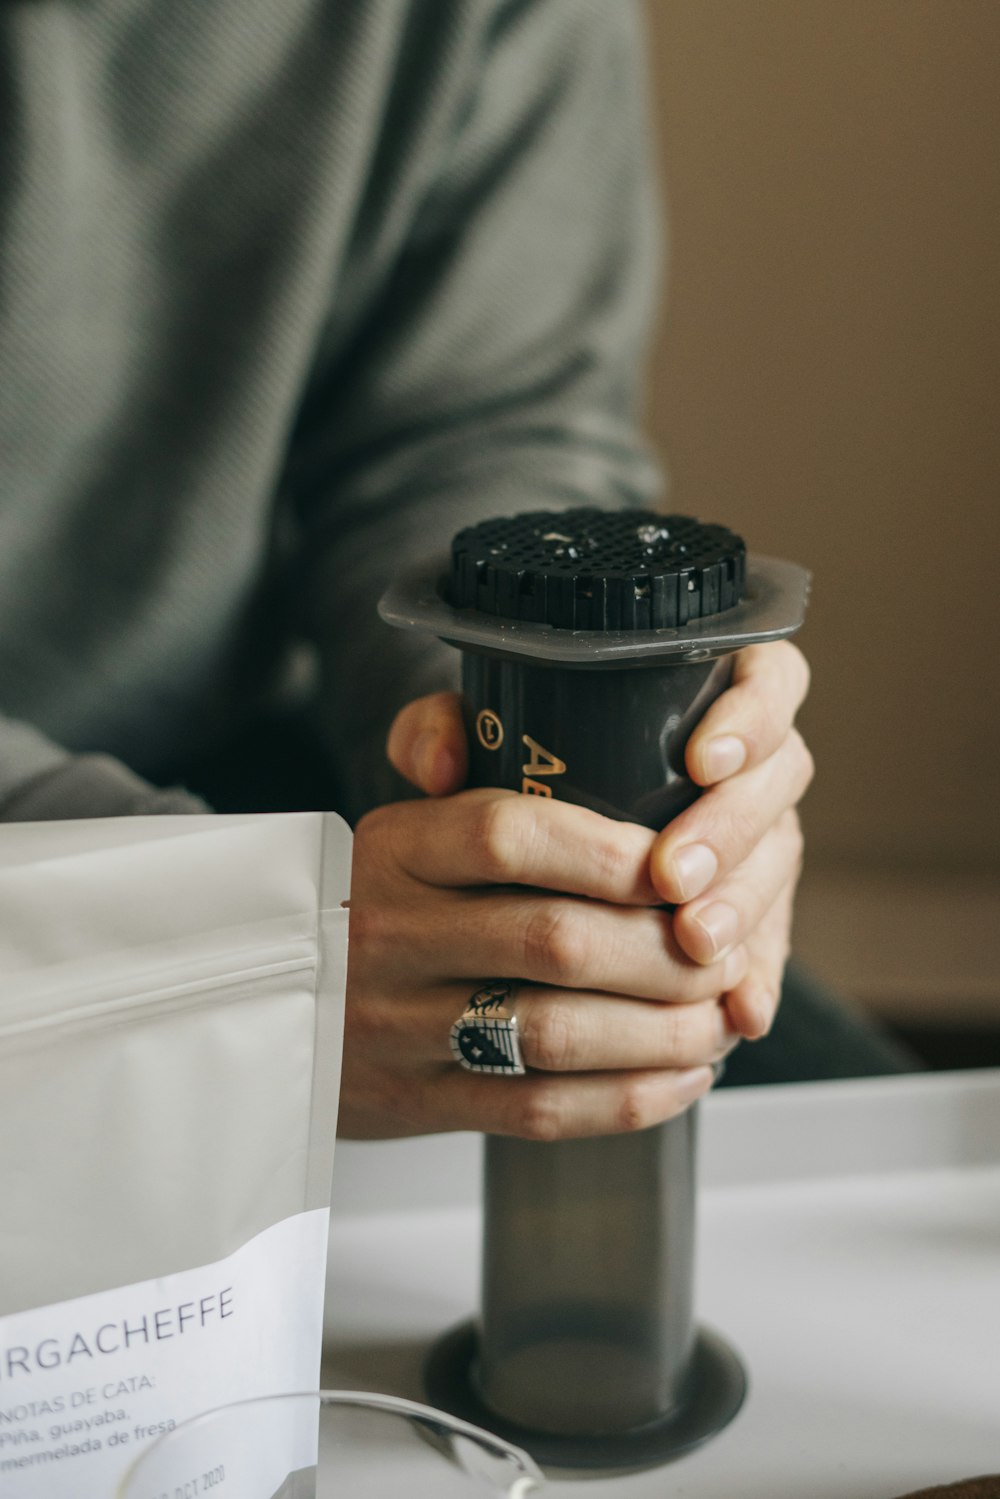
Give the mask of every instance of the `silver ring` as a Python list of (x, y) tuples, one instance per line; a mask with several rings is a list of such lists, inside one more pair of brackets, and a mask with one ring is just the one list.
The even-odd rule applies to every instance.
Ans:
[(522, 1075), (527, 1071), (522, 1058), (516, 1016), (510, 1010), (519, 987), (515, 980), (490, 979), (474, 992), (461, 1016), (451, 1027), (449, 1041), (453, 1058), (466, 1070), (483, 1074)]

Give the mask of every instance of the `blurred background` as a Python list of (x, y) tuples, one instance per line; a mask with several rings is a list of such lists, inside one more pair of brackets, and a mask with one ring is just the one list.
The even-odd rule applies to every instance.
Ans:
[(803, 727), (818, 764), (804, 813), (809, 850), (796, 927), (796, 949), (827, 981), (893, 1022), (937, 1065), (1000, 1064), (1000, 717), (997, 682), (1000, 639), (1000, 103), (1000, 3), (987, 0), (647, 0), (659, 150), (668, 199), (669, 249), (664, 312), (654, 347), (648, 426), (672, 476), (671, 507), (730, 524), (758, 550), (799, 560), (814, 572), (813, 600), (802, 643), (815, 673)]

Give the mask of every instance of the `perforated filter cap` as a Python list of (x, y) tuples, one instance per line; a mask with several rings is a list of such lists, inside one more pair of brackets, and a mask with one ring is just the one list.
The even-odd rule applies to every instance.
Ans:
[(449, 600), (452, 605), (505, 619), (545, 624), (573, 630), (619, 631), (673, 628), (729, 610), (742, 600), (747, 553), (742, 538), (723, 526), (703, 523), (689, 517), (635, 510), (611, 511), (582, 507), (560, 512), (540, 511), (492, 519), (460, 531), (452, 541)]

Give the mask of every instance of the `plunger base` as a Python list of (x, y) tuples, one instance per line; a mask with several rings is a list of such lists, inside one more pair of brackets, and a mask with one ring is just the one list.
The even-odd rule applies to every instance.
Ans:
[(735, 1417), (745, 1398), (748, 1380), (742, 1363), (727, 1343), (709, 1328), (698, 1329), (685, 1401), (663, 1419), (616, 1434), (561, 1436), (529, 1429), (499, 1416), (483, 1402), (476, 1385), (475, 1370), (477, 1342), (474, 1324), (467, 1321), (448, 1332), (431, 1350), (424, 1368), (425, 1384), (430, 1401), (438, 1407), (504, 1437), (526, 1450), (543, 1468), (619, 1472), (659, 1466), (689, 1452), (723, 1429)]

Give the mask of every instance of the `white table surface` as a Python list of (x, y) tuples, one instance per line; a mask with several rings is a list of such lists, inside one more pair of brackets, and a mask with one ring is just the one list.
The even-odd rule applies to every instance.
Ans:
[[(719, 1092), (703, 1104), (696, 1303), (698, 1316), (734, 1342), (749, 1368), (751, 1391), (732, 1425), (699, 1450), (665, 1467), (623, 1477), (553, 1481), (556, 1492), (636, 1499), (886, 1499), (916, 1488), (1000, 1469), (1000, 1070)], [(476, 1308), (479, 1252), (479, 1140), (471, 1135), (338, 1147), (326, 1321), (324, 1386), (382, 1390), (423, 1399), (419, 1369), (434, 1338)]]

